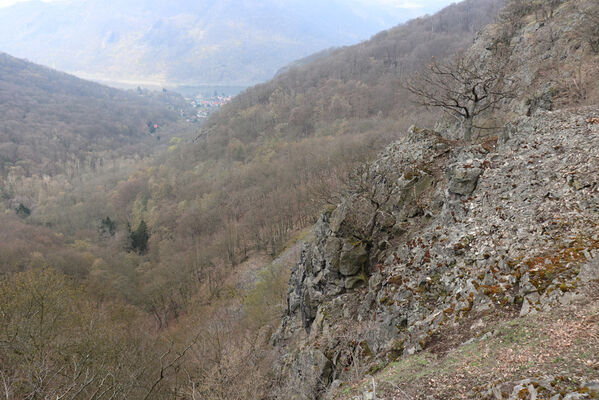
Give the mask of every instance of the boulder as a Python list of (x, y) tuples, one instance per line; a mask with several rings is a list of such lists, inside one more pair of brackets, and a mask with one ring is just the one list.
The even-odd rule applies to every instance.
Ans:
[(334, 272), (338, 272), (339, 268), (340, 252), (343, 244), (342, 240), (336, 237), (328, 237), (324, 249), (324, 253), (326, 264), (327, 269)]
[(483, 171), (480, 168), (472, 167), (473, 168), (461, 166), (453, 169), (450, 173), (450, 178), (448, 190), (451, 193), (463, 196), (467, 196), (473, 193), (476, 188), (479, 178)]
[(370, 233), (374, 215), (377, 211), (375, 206), (367, 199), (358, 195), (353, 195), (346, 200), (332, 212), (330, 220), (330, 230), (338, 236), (347, 237), (367, 237)]
[(329, 359), (318, 349), (309, 348), (298, 352), (292, 370), (296, 382), (300, 382), (304, 385), (315, 388), (322, 385), (322, 387), (327, 387), (332, 380), (333, 372), (333, 365)]
[(353, 242), (346, 241), (343, 245), (341, 252), (339, 263), (339, 272), (345, 276), (353, 276), (358, 274), (363, 271), (363, 269), (368, 259), (368, 253), (364, 244), (358, 241), (351, 243)]
[(599, 396), (599, 381), (592, 381), (584, 384), (583, 387), (587, 391), (592, 395), (594, 395)]
[(599, 280), (599, 258), (598, 258), (582, 266), (579, 273), (578, 278), (582, 283), (587, 283)]

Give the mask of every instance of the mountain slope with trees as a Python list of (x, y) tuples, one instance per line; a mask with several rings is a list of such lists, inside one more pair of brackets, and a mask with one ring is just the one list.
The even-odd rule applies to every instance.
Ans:
[(169, 93), (142, 96), (133, 92), (126, 92), (99, 85), (0, 53), (0, 111), (2, 118), (0, 129), (0, 175), (6, 177), (9, 173), (26, 175), (37, 174), (54, 175), (69, 168), (89, 167), (103, 162), (102, 158), (109, 152), (122, 155), (149, 154), (158, 134), (152, 135), (153, 125), (172, 125), (182, 120), (181, 115), (190, 111), (181, 96)]
[[(412, 126), (404, 137), (388, 146), (375, 160), (359, 167), (341, 201), (323, 212), (291, 273), (284, 318), (272, 339), (278, 349), (281, 387), (278, 398), (317, 399), (537, 399), (597, 398), (599, 392), (597, 317), (599, 274), (599, 177), (597, 146), (599, 136), (597, 51), (594, 45), (599, 37), (585, 29), (599, 10), (597, 1), (530, 1), (508, 0), (497, 21), (483, 29), (471, 48), (447, 60), (435, 61), (407, 81), (425, 89), (413, 91), (417, 102), (440, 111), (450, 106), (482, 112), (479, 116), (451, 113), (435, 130)], [(493, 65), (505, 66), (499, 75), (475, 72), (493, 71)], [(481, 129), (480, 124), (491, 121), (494, 125)]]

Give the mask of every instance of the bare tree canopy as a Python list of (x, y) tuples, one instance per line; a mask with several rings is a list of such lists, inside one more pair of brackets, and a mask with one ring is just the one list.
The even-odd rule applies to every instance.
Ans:
[(502, 101), (513, 96), (513, 82), (505, 76), (508, 58), (501, 62), (487, 60), (481, 63), (470, 60), (464, 55), (460, 55), (447, 61), (440, 62), (433, 60), (424, 71), (416, 74), (405, 83), (406, 88), (417, 97), (416, 103), (422, 106), (440, 108), (445, 112), (458, 119), (464, 128), (464, 140), (471, 141), (472, 133), (475, 118), (493, 109)]
[(579, 28), (579, 32), (583, 38), (587, 41), (595, 53), (599, 53), (599, 4), (591, 6), (583, 11), (583, 19), (581, 24)]

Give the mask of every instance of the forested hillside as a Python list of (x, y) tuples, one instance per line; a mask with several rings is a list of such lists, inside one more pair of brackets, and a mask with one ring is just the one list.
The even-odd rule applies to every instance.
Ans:
[[(251, 141), (259, 131), (262, 137), (280, 134), (293, 137), (310, 136), (320, 136), (336, 133), (331, 121), (368, 119), (373, 117), (398, 119), (404, 114), (409, 114), (410, 103), (400, 84), (401, 78), (427, 64), (433, 57), (442, 58), (464, 49), (471, 43), (477, 31), (491, 21), (501, 5), (502, 1), (482, 1), (475, 3), (466, 1), (446, 8), (433, 16), (421, 18), (376, 35), (370, 40), (357, 45), (336, 50), (309, 63), (292, 68), (269, 82), (250, 89), (236, 98), (232, 105), (209, 121), (207, 131), (211, 128), (244, 141)], [(235, 126), (245, 112), (250, 113), (254, 124), (247, 129), (243, 126)]]
[(335, 201), (335, 194), (356, 163), (368, 158), (415, 121), (423, 121), (430, 116), (413, 106), (401, 84), (401, 79), (429, 62), (432, 57), (443, 58), (467, 47), (480, 27), (490, 22), (498, 12), (501, 1), (463, 2), (450, 7), (431, 17), (422, 18), (379, 34), (369, 41), (334, 52), (305, 65), (292, 68), (271, 81), (247, 90), (205, 124), (193, 147), (181, 153), (192, 158), (187, 165), (205, 166), (214, 163), (227, 172), (224, 184), (226, 196), (219, 201), (222, 227), (234, 226), (235, 238), (228, 253), (232, 262), (249, 248), (261, 248), (275, 254), (294, 229), (304, 226), (325, 203)]
[(0, 176), (6, 177), (9, 173), (27, 175), (37, 174), (52, 175), (74, 168), (92, 167), (103, 162), (103, 158), (137, 154), (141, 155), (150, 153), (160, 133), (153, 128), (154, 123), (161, 127), (175, 123), (188, 111), (188, 107), (180, 96), (168, 93), (144, 97), (132, 92), (125, 92), (96, 84), (12, 57), (6, 54), (0, 54), (0, 111), (2, 118), (0, 129)]

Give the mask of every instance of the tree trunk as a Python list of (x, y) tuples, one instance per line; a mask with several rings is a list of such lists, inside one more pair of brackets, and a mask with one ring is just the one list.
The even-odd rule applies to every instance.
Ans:
[(465, 121), (464, 126), (464, 138), (466, 142), (470, 142), (472, 139), (473, 123), (473, 119), (468, 117)]

